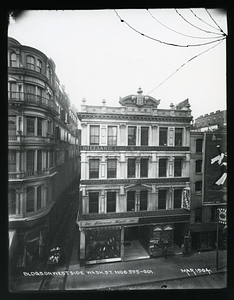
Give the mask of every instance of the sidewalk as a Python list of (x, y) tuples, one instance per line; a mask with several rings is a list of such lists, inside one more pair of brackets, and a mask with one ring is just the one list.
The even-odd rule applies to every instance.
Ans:
[(156, 282), (161, 282), (176, 279), (212, 274), (219, 272), (226, 272), (227, 260), (226, 261), (227, 251), (219, 251), (219, 269), (216, 271), (216, 251), (203, 252), (199, 253), (195, 253), (190, 256), (183, 257), (183, 254), (179, 254), (165, 259), (164, 257), (144, 259), (132, 261), (109, 263), (96, 265), (80, 266), (78, 260), (78, 241), (76, 237), (74, 245), (65, 287), (66, 290), (86, 290), (109, 289), (113, 289), (116, 287), (141, 284), (143, 283)]

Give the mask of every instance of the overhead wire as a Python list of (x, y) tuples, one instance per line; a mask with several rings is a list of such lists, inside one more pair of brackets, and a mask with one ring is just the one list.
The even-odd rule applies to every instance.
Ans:
[(197, 29), (204, 32), (213, 34), (217, 34), (217, 33), (203, 29), (195, 25), (190, 22), (185, 18), (184, 17), (181, 13), (180, 14), (176, 8), (175, 9), (176, 13), (186, 22)]
[(223, 38), (220, 42), (215, 45), (213, 45), (213, 46), (198, 54), (194, 56), (184, 63), (178, 68), (169, 76), (163, 81), (152, 90), (148, 93), (146, 94), (149, 95), (151, 93), (164, 83), (169, 79), (183, 67), (188, 63), (192, 61), (194, 59), (198, 57), (212, 49), (219, 45), (224, 39), (225, 41), (225, 37), (223, 37)]
[[(218, 30), (218, 29), (205, 21), (196, 15), (194, 11), (191, 9), (190, 10), (195, 17), (207, 25), (211, 27), (216, 30)], [(219, 34), (221, 33), (216, 33)]]
[(221, 38), (218, 38), (215, 40), (203, 43), (193, 44), (183, 45), (171, 43), (160, 40), (147, 35), (139, 31), (130, 25), (129, 23), (122, 19), (115, 9), (114, 10), (117, 16), (120, 20), (122, 22), (123, 22), (130, 28), (134, 31), (143, 36), (150, 39), (160, 43), (163, 44), (176, 47), (194, 47), (206, 45), (214, 43), (222, 40), (223, 39), (223, 35)]
[(205, 9), (210, 17), (213, 21), (218, 27), (221, 32), (226, 36), (226, 32), (225, 34), (224, 31), (222, 29), (217, 23), (211, 15), (207, 9)]
[(151, 16), (154, 19), (160, 24), (169, 30), (170, 30), (176, 33), (187, 37), (199, 39), (214, 39), (218, 37), (198, 37), (185, 34), (177, 31), (167, 26), (161, 22), (147, 9), (147, 11)]

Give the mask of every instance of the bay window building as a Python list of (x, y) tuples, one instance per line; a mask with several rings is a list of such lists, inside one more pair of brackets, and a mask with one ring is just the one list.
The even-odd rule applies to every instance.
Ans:
[(80, 232), (80, 261), (87, 264), (111, 261), (121, 261), (129, 259), (129, 245), (143, 245), (146, 257), (163, 255), (164, 248), (167, 247), (168, 254), (173, 254), (176, 247), (180, 247), (183, 241), (183, 237), (188, 234), (189, 218), (189, 205), (182, 205), (183, 192), (189, 190), (190, 134), (191, 110), (187, 99), (177, 106), (171, 105), (169, 109), (158, 109), (160, 101), (150, 96), (144, 96), (140, 87), (136, 95), (130, 95), (119, 99), (120, 107), (107, 107), (104, 99), (101, 106), (86, 105), (86, 99), (82, 100), (81, 110), (78, 114), (82, 130), (81, 147), (80, 151), (81, 157), (80, 206), (77, 221)]
[(49, 247), (53, 240), (64, 210), (68, 203), (69, 193), (78, 187), (79, 169), (78, 132), (78, 121), (75, 107), (70, 105), (70, 101), (55, 72), (55, 65), (53, 60), (37, 49), (21, 44), (13, 38), (8, 38), (8, 45), (8, 166), (9, 184), (8, 189), (9, 237), (10, 265), (16, 267), (27, 267), (46, 255)]

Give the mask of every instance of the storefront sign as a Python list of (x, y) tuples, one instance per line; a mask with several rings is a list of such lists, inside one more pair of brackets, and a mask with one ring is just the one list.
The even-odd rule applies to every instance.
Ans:
[(97, 220), (83, 221), (79, 222), (79, 226), (82, 227), (87, 227), (104, 226), (120, 225), (131, 224), (136, 224), (139, 222), (139, 218), (132, 218), (128, 219), (111, 219)]
[(178, 146), (174, 147), (162, 146), (80, 146), (80, 151), (123, 151), (189, 151), (189, 147)]

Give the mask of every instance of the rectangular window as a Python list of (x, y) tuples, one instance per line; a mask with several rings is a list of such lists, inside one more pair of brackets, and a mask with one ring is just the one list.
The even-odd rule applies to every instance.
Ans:
[(41, 209), (42, 206), (41, 205), (42, 203), (41, 202), (42, 198), (41, 200), (41, 195), (42, 191), (41, 186), (38, 186), (37, 191), (37, 210)]
[(15, 172), (16, 170), (16, 150), (9, 150), (8, 153), (8, 171), (11, 172)]
[(159, 190), (158, 197), (158, 209), (166, 209), (166, 199), (167, 191), (165, 190)]
[(135, 211), (135, 191), (128, 191), (127, 194), (127, 211)]
[(27, 172), (33, 173), (34, 171), (34, 152), (33, 150), (29, 150), (28, 152), (27, 150)]
[(202, 153), (202, 144), (203, 140), (201, 139), (197, 139), (196, 142), (196, 153)]
[(37, 60), (37, 69), (36, 67), (37, 72), (41, 73), (42, 71), (42, 64), (41, 60)]
[(8, 119), (8, 133), (9, 137), (11, 136), (15, 136), (16, 134), (16, 116), (9, 116)]
[(196, 170), (195, 168), (196, 173), (201, 173), (202, 171), (202, 160), (197, 160), (196, 163)]
[(117, 160), (115, 159), (108, 159), (107, 162), (107, 178), (116, 178), (117, 162)]
[(43, 151), (39, 150), (37, 152), (37, 171), (41, 171), (42, 169), (42, 152)]
[(167, 136), (168, 128), (160, 127), (159, 130), (159, 146), (163, 146), (167, 145)]
[(182, 135), (183, 129), (181, 128), (175, 128), (175, 146), (182, 146)]
[(135, 164), (136, 166), (135, 162), (135, 159), (128, 159), (128, 178), (134, 178), (135, 176)]
[(182, 159), (180, 158), (175, 158), (174, 163), (174, 177), (181, 177), (182, 175)]
[(195, 209), (195, 223), (201, 223), (202, 221), (202, 208), (200, 207), (196, 208)]
[(198, 181), (196, 182), (195, 183), (195, 193), (202, 193), (202, 181)]
[(107, 213), (112, 212), (116, 212), (116, 192), (107, 192)]
[(33, 70), (34, 70), (34, 58), (30, 56), (27, 56), (27, 68)]
[(33, 212), (34, 210), (34, 187), (28, 187), (26, 190), (26, 212)]
[(89, 176), (90, 180), (92, 178), (99, 178), (99, 159), (90, 159), (89, 162)]
[(35, 123), (35, 118), (31, 117), (27, 117), (26, 119), (27, 123), (27, 135), (34, 135)]
[(141, 212), (143, 210), (147, 210), (147, 205), (148, 195), (148, 191), (140, 191), (140, 208)]
[(147, 127), (141, 127), (141, 145), (148, 146), (148, 134), (149, 128)]
[(159, 177), (166, 177), (167, 169), (167, 159), (159, 159)]
[(174, 192), (174, 208), (181, 208), (182, 193), (182, 189), (175, 189)]
[(98, 126), (90, 126), (90, 145), (99, 145), (100, 128), (99, 126)]
[(211, 220), (210, 218), (211, 222), (217, 222), (217, 208), (215, 207), (211, 207)]
[(128, 126), (128, 145), (136, 145), (136, 126)]
[(97, 192), (89, 192), (89, 211), (90, 215), (92, 213), (98, 213), (99, 211), (99, 193)]
[(146, 158), (142, 158), (140, 162), (140, 176), (143, 177), (148, 177), (148, 158), (144, 159)]
[(108, 126), (108, 145), (117, 145), (117, 126)]
[(41, 118), (37, 118), (37, 134), (38, 136), (42, 136), (42, 119)]

